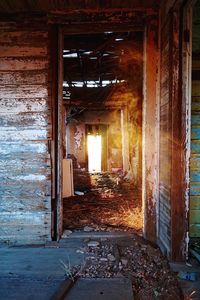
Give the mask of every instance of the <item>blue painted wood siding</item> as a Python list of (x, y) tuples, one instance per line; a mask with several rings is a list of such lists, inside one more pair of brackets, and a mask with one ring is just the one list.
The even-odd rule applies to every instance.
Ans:
[(192, 92), (191, 115), (191, 149), (190, 172), (190, 227), (190, 237), (200, 237), (200, 62), (199, 58), (200, 50), (200, 10), (198, 6), (198, 9), (195, 8), (193, 19), (193, 48), (192, 71)]

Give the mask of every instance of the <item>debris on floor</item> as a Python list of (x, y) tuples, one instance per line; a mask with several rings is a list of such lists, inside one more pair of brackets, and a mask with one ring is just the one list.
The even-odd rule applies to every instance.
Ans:
[(178, 262), (180, 263), (174, 262), (170, 262), (170, 266), (173, 272), (177, 275), (178, 281), (182, 291), (183, 295), (183, 299), (188, 300), (199, 300), (200, 298), (200, 266), (199, 264), (194, 258), (190, 257), (189, 262), (183, 263), (185, 262)]
[[(172, 272), (167, 260), (162, 254), (158, 247), (150, 244), (141, 237), (143, 220), (142, 211), (141, 193), (126, 176), (126, 174), (115, 173), (113, 174), (107, 173), (91, 174), (79, 171), (75, 176), (75, 190), (80, 192), (78, 195), (64, 199), (64, 227), (66, 231), (65, 235), (67, 236), (69, 231), (75, 232), (79, 231), (88, 235), (84, 240), (84, 246), (77, 250), (77, 253), (82, 253), (84, 257), (84, 262), (80, 265), (73, 266), (71, 272), (75, 277), (88, 279), (97, 278), (128, 278), (131, 282), (135, 300), (158, 299), (170, 299), (174, 300), (182, 299), (181, 291), (178, 282), (178, 276)], [(116, 238), (95, 237), (93, 233), (108, 232), (115, 232), (122, 231), (128, 234), (126, 237)], [(131, 236), (127, 237), (130, 232)]]
[(170, 269), (167, 259), (163, 257), (159, 249), (150, 244), (140, 237), (136, 235), (131, 238), (120, 238), (110, 239), (106, 238), (92, 239), (86, 238), (84, 241), (84, 246), (80, 250), (84, 255), (84, 260), (81, 265), (73, 266), (71, 273), (80, 278), (128, 278), (132, 283), (134, 298), (142, 300), (149, 299), (182, 299), (177, 277)]
[(112, 227), (119, 227), (118, 229), (128, 230), (130, 228), (140, 234), (142, 229), (142, 221), (143, 223), (142, 212), (141, 195), (131, 182), (125, 179), (119, 174), (99, 173), (101, 174), (91, 174), (84, 172), (79, 172), (79, 174), (74, 177), (76, 178), (75, 185), (76, 189), (75, 196), (66, 198), (64, 200), (64, 229), (82, 229), (87, 226), (91, 227), (95, 230), (112, 230)]

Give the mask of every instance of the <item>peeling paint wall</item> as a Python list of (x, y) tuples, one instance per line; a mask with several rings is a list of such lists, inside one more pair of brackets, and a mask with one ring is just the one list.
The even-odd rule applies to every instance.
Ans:
[(41, 243), (51, 239), (51, 162), (49, 152), (48, 141), (51, 137), (51, 120), (48, 93), (48, 32), (45, 26), (38, 26), (38, 20), (34, 21), (25, 25), (21, 22), (17, 23), (13, 22), (0, 22), (0, 126), (0, 239), (7, 242), (16, 243)]

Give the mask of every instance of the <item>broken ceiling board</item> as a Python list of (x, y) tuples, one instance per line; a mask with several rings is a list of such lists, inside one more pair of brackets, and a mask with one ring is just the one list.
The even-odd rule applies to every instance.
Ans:
[(85, 279), (79, 279), (72, 288), (69, 292), (64, 299), (69, 300), (86, 300), (90, 299), (103, 300), (132, 300), (133, 298), (133, 294), (131, 281), (129, 279), (121, 277), (121, 278), (108, 279), (108, 278)]

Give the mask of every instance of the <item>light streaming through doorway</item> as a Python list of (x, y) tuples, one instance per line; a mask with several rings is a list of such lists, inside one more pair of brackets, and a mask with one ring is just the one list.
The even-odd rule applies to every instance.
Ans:
[(102, 140), (101, 135), (89, 135), (87, 136), (88, 142), (88, 168), (89, 172), (101, 172), (101, 164)]

